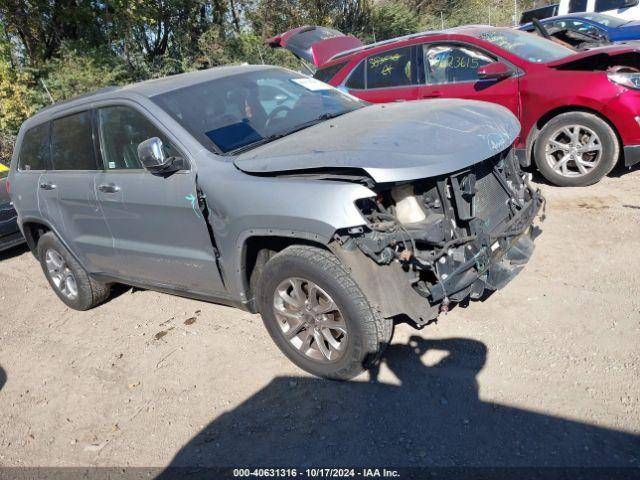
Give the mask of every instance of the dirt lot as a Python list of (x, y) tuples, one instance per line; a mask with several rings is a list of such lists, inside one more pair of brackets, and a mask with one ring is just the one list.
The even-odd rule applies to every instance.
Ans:
[(280, 354), (264, 330), (259, 317), (225, 307), (144, 291), (123, 290), (103, 306), (85, 313), (69, 310), (51, 292), (35, 259), (22, 248), (0, 256), (0, 365), (7, 375), (4, 387), (0, 376), (0, 466), (157, 466), (195, 464), (232, 466), (245, 465), (522, 465), (597, 465), (640, 466), (640, 170), (629, 173), (621, 172), (591, 188), (563, 189), (542, 186), (548, 200), (547, 217), (531, 263), (510, 285), (484, 302), (456, 309), (421, 331), (400, 324), (380, 370), (350, 383), (329, 382), (307, 377)]

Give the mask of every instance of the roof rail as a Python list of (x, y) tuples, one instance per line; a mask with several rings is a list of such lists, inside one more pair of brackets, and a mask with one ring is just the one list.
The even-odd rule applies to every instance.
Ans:
[(61, 106), (81, 99), (90, 97), (105, 93), (111, 92), (119, 89), (121, 87), (113, 86), (107, 86), (109, 87), (104, 87), (91, 92), (89, 92), (72, 97), (46, 106), (40, 109), (37, 113), (45, 112), (53, 108)]

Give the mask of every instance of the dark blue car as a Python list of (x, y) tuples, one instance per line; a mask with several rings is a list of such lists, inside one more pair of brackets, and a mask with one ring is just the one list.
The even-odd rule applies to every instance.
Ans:
[[(593, 38), (595, 42), (605, 43), (612, 42), (622, 42), (640, 39), (640, 21), (630, 21), (611, 16), (598, 13), (580, 12), (582, 13), (553, 17), (541, 20), (539, 21), (552, 36), (554, 32), (563, 31), (575, 32), (579, 35)], [(520, 26), (519, 29), (531, 32), (536, 32), (535, 26), (531, 23)]]

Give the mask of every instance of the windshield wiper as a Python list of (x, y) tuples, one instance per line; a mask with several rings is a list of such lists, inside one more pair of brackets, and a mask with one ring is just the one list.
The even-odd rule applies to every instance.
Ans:
[(288, 130), (271, 135), (268, 136), (256, 141), (237, 148), (228, 152), (227, 155), (238, 154), (258, 147), (307, 128), (327, 120), (335, 118), (344, 114), (348, 113), (353, 110), (346, 110), (338, 113), (324, 113), (311, 120), (298, 125)]
[(277, 134), (270, 135), (254, 142), (249, 143), (243, 146), (237, 148), (226, 153), (226, 155), (238, 154), (251, 149), (256, 148), (267, 143), (274, 141), (285, 136), (282, 132)]

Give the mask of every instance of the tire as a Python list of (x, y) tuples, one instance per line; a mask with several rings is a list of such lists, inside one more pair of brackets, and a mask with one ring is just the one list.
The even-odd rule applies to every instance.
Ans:
[[(55, 293), (66, 305), (73, 309), (82, 311), (90, 309), (105, 301), (110, 295), (110, 286), (98, 282), (91, 278), (83, 268), (60, 241), (53, 232), (48, 232), (40, 237), (37, 247), (38, 258), (45, 275)], [(56, 269), (54, 273), (51, 268)]]
[[(535, 163), (541, 174), (551, 183), (558, 186), (587, 186), (598, 182), (613, 169), (620, 156), (620, 146), (616, 134), (608, 123), (594, 114), (582, 112), (568, 112), (555, 117), (543, 127), (535, 143), (534, 152)], [(589, 152), (585, 150), (589, 145), (584, 145), (585, 141), (590, 143), (595, 134), (600, 145), (599, 158), (593, 156), (599, 152), (593, 150)], [(579, 132), (572, 140), (568, 134), (562, 132), (564, 128), (570, 132)], [(586, 165), (592, 164), (592, 166), (578, 166), (579, 159), (587, 160)], [(556, 170), (552, 164), (553, 158), (549, 161), (548, 153), (558, 159), (555, 164)], [(557, 144), (566, 142), (568, 147), (556, 148)], [(577, 144), (578, 150), (569, 147)], [(562, 159), (569, 158), (563, 165)], [(557, 141), (552, 147), (552, 139)], [(581, 168), (587, 171), (582, 173)], [(579, 130), (574, 129), (579, 126)]]
[[(366, 369), (376, 364), (391, 338), (393, 330), (393, 321), (382, 317), (376, 309), (372, 307), (346, 269), (334, 255), (319, 248), (307, 246), (291, 246), (272, 257), (266, 265), (260, 280), (258, 298), (261, 315), (267, 330), (276, 344), (287, 357), (300, 368), (314, 375), (330, 379), (343, 380), (351, 379)], [(299, 290), (317, 309), (309, 310), (286, 302), (281, 295), (285, 288), (290, 288), (289, 300), (299, 300), (294, 290), (294, 284), (298, 286)], [(321, 343), (332, 356), (328, 357), (322, 353)], [(335, 309), (316, 315), (321, 310), (331, 309), (334, 304)], [(307, 327), (299, 327), (305, 321), (311, 322)], [(325, 341), (329, 334), (335, 343)], [(293, 334), (293, 340), (286, 337), (287, 333)], [(311, 343), (308, 348), (303, 339)], [(339, 349), (331, 349), (337, 343)], [(333, 300), (333, 304), (326, 300)]]

